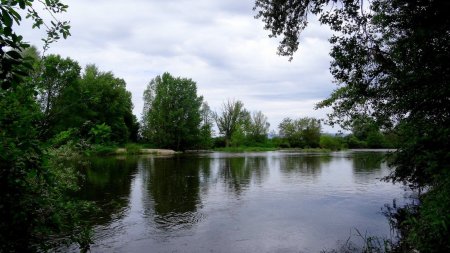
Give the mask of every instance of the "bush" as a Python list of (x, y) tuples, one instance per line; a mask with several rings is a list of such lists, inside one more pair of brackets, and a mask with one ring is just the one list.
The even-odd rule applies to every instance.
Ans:
[(343, 144), (341, 138), (336, 136), (325, 135), (321, 135), (320, 140), (320, 148), (324, 149), (335, 150), (340, 150), (343, 148)]
[(222, 137), (217, 137), (213, 138), (213, 148), (218, 148), (225, 147), (226, 145), (225, 137), (220, 136)]
[(112, 130), (111, 132), (111, 127), (107, 125), (104, 123), (100, 124), (98, 124), (91, 128), (89, 132), (89, 134), (94, 143), (99, 144), (103, 144), (109, 142), (111, 136)]
[(117, 147), (113, 146), (96, 145), (92, 145), (90, 149), (86, 151), (87, 155), (91, 155), (92, 154), (102, 156), (111, 155), (116, 153)]

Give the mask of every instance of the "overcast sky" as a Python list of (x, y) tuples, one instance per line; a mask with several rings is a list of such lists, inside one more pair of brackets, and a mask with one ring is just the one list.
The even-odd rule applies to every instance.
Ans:
[[(336, 88), (329, 73), (330, 47), (328, 40), (331, 34), (327, 27), (312, 22), (302, 35), (300, 49), (291, 61), (276, 54), (277, 40), (268, 36), (269, 32), (263, 29), (262, 21), (254, 19), (255, 13), (252, 9), (254, 0), (114, 0), (62, 0), (70, 7), (62, 19), (71, 21), (71, 37), (53, 44), (49, 52), (72, 58), (84, 66), (93, 62), (103, 71), (110, 71), (126, 81), (128, 90), (132, 92), (135, 114), (140, 118), (143, 105), (142, 94), (149, 81), (156, 76), (168, 72), (175, 76), (191, 78), (197, 83), (198, 91), (215, 111), (219, 111), (222, 103), (228, 99), (241, 100), (249, 111), (261, 110), (268, 117), (272, 128), (276, 130), (279, 123), (285, 117), (297, 118), (306, 116), (320, 118), (325, 118), (330, 109), (314, 110), (314, 104), (325, 98)], [(39, 38), (45, 35), (42, 31), (26, 29), (23, 34), (25, 39), (38, 47), (42, 46)], [(337, 130), (324, 125), (324, 132), (336, 132)]]

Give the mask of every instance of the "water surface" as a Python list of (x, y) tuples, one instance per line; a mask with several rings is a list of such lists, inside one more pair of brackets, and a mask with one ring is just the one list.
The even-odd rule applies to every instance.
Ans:
[(380, 211), (384, 204), (403, 198), (404, 192), (400, 186), (380, 181), (389, 171), (380, 152), (359, 152), (348, 151), (324, 154), (310, 153), (267, 152), (259, 153), (217, 153), (173, 156), (169, 157), (145, 156), (106, 158), (91, 160), (91, 168), (86, 170), (86, 183), (81, 194), (82, 198), (97, 201), (102, 209), (101, 214), (90, 218), (94, 225), (94, 242), (91, 252), (318, 252), (324, 249), (336, 248), (336, 241), (345, 241), (357, 229), (370, 235), (389, 236), (389, 226)]

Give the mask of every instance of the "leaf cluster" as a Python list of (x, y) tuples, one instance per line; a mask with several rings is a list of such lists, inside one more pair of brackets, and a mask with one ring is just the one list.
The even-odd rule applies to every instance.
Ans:
[[(48, 49), (50, 44), (55, 42), (62, 37), (67, 38), (70, 34), (70, 25), (68, 21), (60, 21), (55, 16), (66, 11), (68, 6), (57, 0), (40, 0), (36, 1), (32, 0), (1, 0), (0, 11), (0, 83), (2, 89), (7, 89), (14, 85), (18, 85), (26, 74), (26, 71), (32, 67), (25, 63), (23, 58), (20, 52), (24, 49), (29, 47), (28, 43), (24, 41), (23, 37), (15, 31), (14, 26), (20, 26), (22, 21), (22, 16), (21, 12), (26, 12), (25, 18), (32, 19), (32, 28), (40, 28), (44, 25), (47, 35), (43, 40), (44, 44), (44, 52)], [(42, 7), (51, 17), (47, 22), (37, 10), (37, 6)]]

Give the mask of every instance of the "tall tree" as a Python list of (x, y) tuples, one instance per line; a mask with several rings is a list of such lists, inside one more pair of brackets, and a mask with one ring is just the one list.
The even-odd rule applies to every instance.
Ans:
[(176, 78), (165, 72), (162, 76), (158, 76), (150, 82), (144, 94), (144, 112), (143, 119), (145, 120), (144, 125), (143, 137), (159, 147), (164, 148), (171, 148), (177, 150), (184, 150), (197, 147), (200, 139), (200, 132), (201, 120), (200, 109), (203, 101), (203, 97), (197, 95), (197, 90), (196, 83), (190, 79), (178, 77)]
[(267, 117), (260, 111), (256, 111), (251, 114), (251, 116), (250, 121), (247, 128), (247, 137), (250, 141), (258, 143), (262, 143), (266, 141), (269, 130), (270, 124)]
[(244, 105), (241, 101), (237, 100), (237, 101), (233, 100), (229, 100), (222, 105), (222, 111), (220, 115), (216, 113), (213, 115), (220, 133), (224, 135), (225, 139), (225, 145), (228, 147), (231, 143), (232, 135), (236, 133), (242, 126), (248, 117), (248, 112), (245, 110)]
[(449, 232), (450, 216), (448, 212), (450, 200), (447, 196), (450, 188), (450, 143), (450, 43), (450, 17), (448, 13), (450, 2), (442, 0), (376, 0), (372, 1), (352, 0), (348, 1), (320, 0), (313, 1), (303, 0), (296, 1), (284, 0), (280, 1), (256, 0), (255, 8), (258, 12), (257, 17), (262, 19), (273, 36), (282, 36), (279, 54), (292, 56), (298, 48), (300, 32), (306, 27), (308, 14), (317, 14), (321, 23), (327, 25), (335, 32), (330, 41), (333, 46), (331, 52), (332, 57), (331, 72), (340, 87), (333, 92), (329, 98), (319, 103), (318, 107), (332, 107), (333, 111), (330, 115), (330, 123), (339, 123), (345, 127), (352, 126), (352, 121), (362, 115), (373, 118), (381, 127), (388, 129), (397, 127), (402, 141), (393, 161), (395, 168), (389, 178), (395, 182), (403, 182), (415, 189), (428, 188), (427, 194), (422, 196), (421, 206), (410, 212), (415, 213), (416, 218), (410, 219), (405, 241), (411, 243), (413, 248), (423, 252), (450, 250)]
[(131, 99), (131, 93), (126, 90), (126, 84), (123, 79), (115, 77), (113, 73), (100, 71), (95, 65), (88, 65), (85, 69), (82, 77), (80, 81), (80, 86), (79, 90), (75, 90), (78, 102), (74, 104), (72, 115), (67, 115), (60, 124), (62, 124), (71, 117), (77, 116), (77, 122), (73, 122), (76, 127), (80, 127), (84, 123), (88, 122), (93, 126), (97, 124), (105, 124), (111, 127), (111, 137), (112, 141), (122, 143), (129, 140), (131, 132), (136, 132), (135, 128), (137, 123), (135, 118), (132, 113), (133, 105)]
[(200, 135), (200, 147), (204, 149), (208, 149), (212, 147), (213, 123), (213, 114), (207, 102), (205, 100), (202, 104), (200, 111), (201, 118)]
[(74, 88), (79, 80), (81, 68), (77, 62), (69, 58), (64, 59), (58, 55), (50, 55), (43, 58), (38, 63), (34, 76), (38, 92), (38, 102), (40, 105), (43, 115), (41, 122), (41, 128), (44, 132), (43, 135), (49, 137), (56, 133), (53, 128), (57, 121), (66, 108), (72, 101), (65, 99), (63, 94), (69, 89)]

